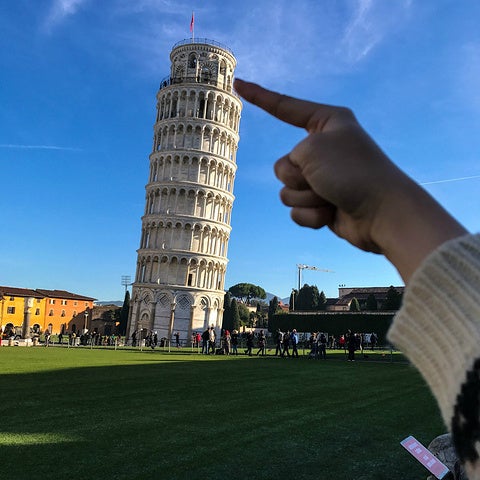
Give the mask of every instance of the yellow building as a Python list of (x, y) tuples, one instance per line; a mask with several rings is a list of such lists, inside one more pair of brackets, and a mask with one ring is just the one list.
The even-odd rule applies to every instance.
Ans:
[[(4, 286), (0, 286), (0, 328), (4, 333), (12, 331), (17, 335), (45, 332), (47, 329), (51, 334), (56, 334), (82, 330), (89, 327), (94, 302), (94, 298), (84, 296), (61, 290), (28, 289)], [(22, 332), (27, 317), (28, 331)]]

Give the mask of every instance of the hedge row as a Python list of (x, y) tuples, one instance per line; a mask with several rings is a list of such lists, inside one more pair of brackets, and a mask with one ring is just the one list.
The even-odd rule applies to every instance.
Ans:
[(375, 332), (378, 337), (378, 341), (380, 345), (388, 343), (386, 339), (386, 334), (392, 322), (395, 312), (378, 312), (374, 313), (354, 312), (332, 312), (298, 313), (293, 312), (286, 314), (276, 314), (268, 321), (268, 328), (269, 332), (274, 333), (279, 329), (282, 331), (293, 330), (294, 328), (299, 332), (322, 332), (333, 335), (337, 338), (341, 335), (346, 333), (349, 329), (356, 333), (370, 333)]

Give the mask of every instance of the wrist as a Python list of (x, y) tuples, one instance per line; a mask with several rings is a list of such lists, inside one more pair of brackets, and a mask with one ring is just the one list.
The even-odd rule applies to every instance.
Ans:
[(388, 200), (384, 202), (379, 217), (384, 219), (377, 224), (373, 237), (385, 255), (397, 269), (406, 284), (411, 276), (429, 254), (442, 244), (449, 240), (468, 233), (466, 229), (457, 221), (421, 187), (409, 178), (405, 177), (405, 181), (401, 188), (389, 190)]

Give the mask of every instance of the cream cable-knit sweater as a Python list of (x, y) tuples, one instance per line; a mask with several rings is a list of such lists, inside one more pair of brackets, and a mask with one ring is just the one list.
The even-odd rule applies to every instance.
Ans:
[(388, 335), (389, 340), (399, 348), (421, 372), (439, 404), (444, 421), (451, 432), (460, 460), (465, 466), (470, 480), (480, 480), (480, 259), (480, 235), (468, 235), (447, 242), (429, 255), (412, 277), (405, 292), (402, 308), (395, 318)]

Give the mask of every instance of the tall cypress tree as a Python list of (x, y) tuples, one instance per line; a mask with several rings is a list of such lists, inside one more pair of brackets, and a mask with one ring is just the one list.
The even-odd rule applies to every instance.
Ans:
[(318, 310), (326, 310), (327, 301), (326, 296), (323, 290), (320, 292), (319, 299)]
[(275, 296), (270, 300), (269, 305), (268, 313), (268, 317), (270, 320), (273, 316), (277, 312), (279, 303), (278, 300), (279, 299)]
[(367, 297), (366, 302), (366, 310), (369, 311), (374, 311), (378, 310), (378, 306), (377, 301), (374, 294), (372, 293)]
[(230, 308), (230, 313), (232, 321), (231, 326), (232, 324), (232, 330), (239, 330), (240, 328), (240, 316), (236, 299), (232, 299), (231, 301)]
[(359, 312), (360, 310), (360, 305), (356, 297), (355, 297), (351, 300), (350, 307), (350, 311), (355, 312)]
[(128, 288), (125, 293), (124, 301), (121, 309), (120, 314), (118, 330), (119, 335), (125, 335), (128, 321), (129, 310), (130, 306), (130, 294), (128, 290)]
[(387, 311), (397, 310), (400, 308), (402, 300), (402, 296), (392, 285), (387, 292), (385, 300), (382, 306), (382, 310)]
[(232, 302), (230, 293), (228, 291), (225, 293), (224, 300), (224, 308), (222, 324), (222, 329), (232, 331), (233, 329), (233, 320), (232, 315), (231, 304)]

